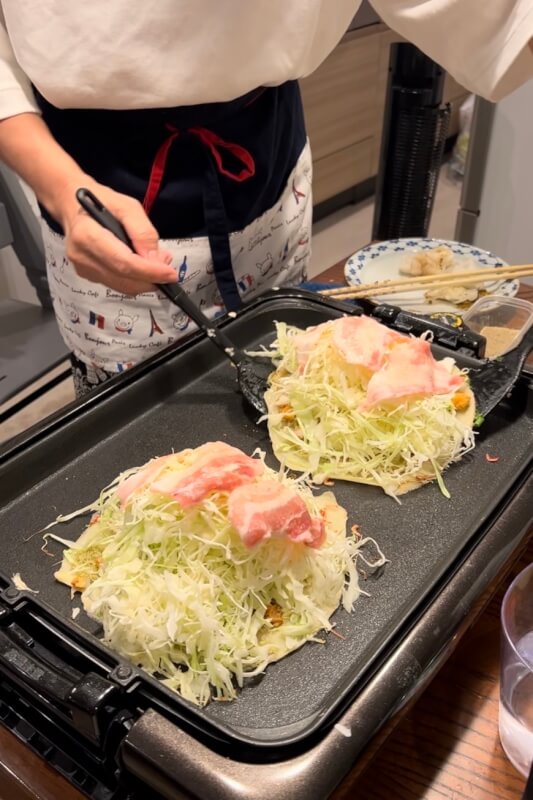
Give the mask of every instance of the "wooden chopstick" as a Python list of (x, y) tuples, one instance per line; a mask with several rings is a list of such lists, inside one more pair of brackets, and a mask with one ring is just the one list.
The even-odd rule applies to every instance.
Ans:
[(409, 277), (402, 279), (392, 279), (354, 286), (350, 286), (327, 290), (321, 290), (321, 294), (339, 299), (357, 297), (366, 297), (378, 294), (389, 294), (431, 289), (446, 286), (459, 286), (483, 283), (491, 283), (533, 275), (533, 264), (508, 267), (490, 268), (457, 273), (441, 273), (434, 275), (415, 277)]
[[(369, 297), (387, 294), (398, 294), (402, 293), (422, 290), (427, 291), (436, 288), (440, 288), (453, 286), (478, 285), (481, 283), (492, 283), (496, 281), (489, 280), (487, 276), (471, 276), (468, 278), (450, 278), (445, 281), (441, 280), (422, 284), (413, 280), (406, 281), (406, 283), (393, 286), (384, 285), (363, 285), (356, 287), (347, 288), (347, 290), (334, 296), (333, 299), (351, 299), (357, 297)], [(501, 273), (498, 280), (504, 280), (515, 279), (528, 276), (533, 275), (533, 268), (522, 271), (515, 271), (511, 273)]]
[(340, 294), (351, 288), (379, 288), (387, 286), (400, 285), (404, 285), (408, 282), (429, 283), (444, 278), (458, 278), (477, 276), (482, 277), (485, 275), (494, 278), (496, 273), (499, 276), (504, 270), (507, 272), (521, 272), (526, 269), (533, 269), (533, 265), (520, 265), (513, 266), (481, 268), (477, 270), (471, 270), (455, 272), (444, 272), (430, 275), (420, 276), (409, 276), (402, 278), (377, 281), (353, 287), (342, 287), (323, 291), (323, 295), (332, 296)]

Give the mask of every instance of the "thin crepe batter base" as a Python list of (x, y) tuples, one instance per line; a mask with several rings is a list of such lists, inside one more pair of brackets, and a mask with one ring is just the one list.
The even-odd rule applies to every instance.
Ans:
[[(269, 433), (275, 457), (286, 467), (297, 472), (308, 472), (309, 468), (305, 464), (305, 456), (299, 457), (291, 457), (291, 454), (285, 454), (280, 458), (276, 437), (276, 430), (269, 424)], [(418, 475), (407, 479), (397, 487), (394, 488), (394, 495), (401, 495), (417, 489), (425, 483), (435, 480), (435, 475), (432, 465), (428, 462), (428, 471), (421, 470)], [(475, 416), (475, 398), (470, 388), (466, 385), (461, 391), (466, 393), (470, 399), (468, 407), (463, 411), (456, 412), (459, 419), (469, 428), (473, 428)], [(383, 488), (381, 484), (371, 478), (365, 479), (356, 477), (338, 476), (331, 472), (326, 478), (342, 480), (376, 486)], [(265, 396), (268, 405), (268, 391)]]

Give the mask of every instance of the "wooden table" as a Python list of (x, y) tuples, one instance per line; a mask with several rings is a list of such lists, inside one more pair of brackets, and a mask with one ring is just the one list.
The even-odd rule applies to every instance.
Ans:
[[(499, 610), (502, 596), (513, 576), (533, 560), (533, 539), (530, 535), (529, 544), (493, 587), (495, 593), (490, 603), (472, 626), (444, 667), (419, 699), (406, 710), (393, 729), (389, 725), (334, 794), (331, 800), (519, 800), (526, 782), (506, 759), (498, 740), (499, 644)], [(0, 725), (0, 800), (82, 800), (83, 796)], [(340, 282), (342, 278), (342, 263), (321, 274), (317, 280)], [(533, 301), (533, 286), (522, 285), (519, 296)]]

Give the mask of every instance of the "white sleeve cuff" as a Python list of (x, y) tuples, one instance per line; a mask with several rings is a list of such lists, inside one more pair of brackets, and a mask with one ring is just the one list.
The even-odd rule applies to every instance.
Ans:
[(0, 120), (15, 116), (24, 113), (40, 113), (30, 88), (27, 93), (22, 86), (13, 86), (11, 87), (0, 88)]

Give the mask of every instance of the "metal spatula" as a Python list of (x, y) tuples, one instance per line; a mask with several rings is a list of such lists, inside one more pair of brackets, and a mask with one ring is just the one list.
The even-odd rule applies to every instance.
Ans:
[(528, 356), (533, 347), (533, 327), (531, 327), (520, 344), (516, 348), (497, 360), (488, 361), (483, 367), (470, 369), (469, 375), (471, 386), (476, 402), (476, 411), (484, 417), (491, 412), (511, 390), (518, 379), (521, 371)]
[[(171, 284), (155, 284), (168, 298), (175, 305), (185, 312), (236, 367), (238, 383), (241, 393), (250, 405), (262, 415), (267, 413), (264, 395), (267, 388), (267, 382), (265, 378), (257, 374), (255, 370), (255, 364), (228, 337), (214, 322), (204, 315), (183, 289), (178, 282)], [(79, 203), (92, 218), (112, 233), (131, 249), (134, 250), (131, 240), (120, 222), (88, 189), (80, 188), (76, 194)]]

